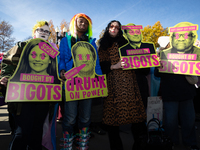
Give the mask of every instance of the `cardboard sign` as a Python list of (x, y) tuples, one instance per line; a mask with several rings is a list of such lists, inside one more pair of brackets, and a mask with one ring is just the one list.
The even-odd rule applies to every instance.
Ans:
[(197, 34), (198, 26), (197, 24), (193, 24), (189, 22), (181, 22), (172, 27), (169, 28), (170, 40), (170, 45), (171, 47), (162, 51), (161, 51), (160, 55), (161, 61), (163, 68), (159, 70), (161, 71), (159, 72), (167, 73), (178, 74), (193, 75), (200, 76), (200, 48), (194, 45), (196, 41), (198, 36)]
[[(163, 103), (161, 98), (156, 96), (157, 97), (148, 97), (147, 110), (147, 122), (153, 118), (157, 118), (160, 122), (162, 127), (163, 117)], [(158, 127), (156, 123), (152, 122), (151, 122), (149, 126), (149, 129), (156, 129)]]
[(142, 25), (135, 25), (131, 23), (125, 26), (122, 26), (123, 34), (126, 39), (127, 39), (128, 43), (119, 48), (119, 51), (121, 59), (125, 62), (125, 67), (122, 69), (126, 70), (131, 69), (146, 68), (160, 66), (160, 64), (156, 54), (154, 44), (152, 43), (143, 42), (142, 39), (142, 34), (141, 29), (143, 28)]
[(43, 102), (62, 101), (62, 87), (60, 79), (58, 78), (57, 57), (59, 53), (56, 49), (51, 46), (51, 44), (44, 40), (39, 38), (37, 38), (29, 41), (24, 48), (22, 53), (17, 67), (13, 75), (8, 82), (5, 102)]
[(72, 69), (65, 73), (66, 80), (65, 85), (66, 101), (71, 101), (75, 100), (88, 99), (98, 97), (106, 96), (108, 95), (107, 90), (106, 75), (97, 75), (95, 71), (95, 69), (97, 57), (95, 48), (89, 43), (84, 41), (80, 41), (73, 45), (73, 46), (71, 50), (74, 66)]

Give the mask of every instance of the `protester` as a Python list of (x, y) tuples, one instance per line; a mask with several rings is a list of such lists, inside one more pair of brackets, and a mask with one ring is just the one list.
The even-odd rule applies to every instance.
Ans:
[[(29, 149), (34, 150), (42, 150), (42, 146), (43, 124), (49, 110), (49, 103), (37, 102), (10, 102), (8, 105), (8, 111), (14, 116), (15, 122), (15, 131), (11, 142), (9, 146), (9, 150), (25, 150)], [(20, 56), (23, 51), (23, 49), (29, 41), (29, 40), (25, 42), (18, 42), (17, 45), (7, 52), (4, 56), (3, 60), (1, 77), (2, 77), (0, 81), (2, 85), (7, 86), (8, 78), (10, 78), (13, 74), (18, 64)], [(47, 41), (50, 34), (50, 30), (48, 24), (48, 22), (44, 21), (38, 21), (33, 28), (32, 35), (33, 33), (33, 38), (40, 38)], [(56, 44), (53, 44), (54, 48), (56, 48)]]
[[(93, 58), (90, 58), (90, 60), (96, 60), (95, 72), (100, 75), (102, 74), (101, 69), (99, 64), (99, 60), (96, 47), (95, 40), (96, 39), (91, 38), (92, 34), (92, 22), (90, 18), (86, 15), (82, 13), (78, 13), (80, 14), (77, 14), (71, 19), (70, 24), (70, 29), (71, 35), (67, 35), (61, 40), (60, 47), (60, 57), (59, 70), (62, 80), (66, 80), (65, 76), (64, 75), (65, 72), (70, 70), (73, 66), (77, 66), (79, 62), (74, 63), (73, 57), (72, 59), (71, 49), (73, 45), (81, 41), (85, 41), (86, 43), (90, 43), (95, 49), (97, 56)], [(76, 124), (76, 121), (78, 121), (79, 135), (78, 147), (77, 148), (81, 150), (84, 149), (84, 150), (88, 149), (89, 131), (89, 127), (91, 120), (90, 115), (91, 117), (91, 109), (92, 99), (83, 99), (85, 100), (71, 101), (66, 102), (64, 108), (65, 108), (65, 112), (63, 118), (63, 139), (64, 137), (63, 149), (71, 149), (72, 147), (73, 140), (74, 136), (74, 129), (73, 129)], [(89, 65), (85, 68), (88, 69), (88, 73), (84, 73), (87, 70), (84, 69), (78, 75), (81, 76), (85, 74), (86, 76), (91, 75), (93, 75), (94, 71), (94, 70), (89, 70), (94, 67), (90, 65)], [(83, 52), (82, 50), (83, 55), (90, 49), (82, 48)], [(84, 58), (80, 58), (78, 62), (85, 61)], [(89, 73), (90, 71), (93, 73), (91, 74)]]
[[(126, 38), (127, 36), (128, 43), (129, 44), (127, 44), (121, 48), (120, 49), (122, 57), (125, 56), (127, 56), (127, 50), (135, 49), (139, 49), (148, 48), (149, 50), (149, 54), (155, 54), (155, 49), (153, 44), (151, 43), (143, 42), (143, 37), (141, 29), (124, 29), (124, 34)], [(150, 94), (149, 93), (149, 87), (147, 79), (147, 76), (150, 72), (150, 68), (139, 68), (141, 69), (136, 69), (135, 72), (136, 76), (140, 91), (142, 98), (143, 104), (144, 102), (145, 109), (147, 109), (147, 100)], [(130, 23), (125, 26), (133, 26), (131, 27), (138, 26), (132, 23)]]
[[(164, 118), (165, 130), (166, 134), (170, 137), (176, 148), (180, 145), (179, 140), (179, 129), (178, 124), (180, 118), (182, 141), (182, 142), (185, 146), (189, 147), (192, 150), (198, 150), (195, 129), (195, 114), (193, 102), (194, 97), (196, 93), (194, 84), (190, 84), (186, 79), (185, 75), (174, 74), (164, 73), (159, 72), (159, 68), (155, 68), (155, 76), (160, 77), (161, 79), (161, 94), (163, 102), (164, 112)], [(162, 43), (166, 43), (164, 45), (164, 49), (167, 49), (169, 47), (167, 43), (168, 43), (169, 39), (166, 40), (166, 37), (162, 37), (160, 38), (159, 39), (159, 43), (162, 47)], [(162, 68), (162, 63), (161, 66)]]
[(110, 145), (111, 150), (123, 150), (123, 145), (119, 133), (119, 125), (132, 124), (132, 132), (134, 137), (134, 141), (133, 149), (138, 150), (140, 147), (140, 137), (146, 133), (146, 127), (145, 123), (146, 115), (144, 106), (141, 97), (139, 90), (138, 84), (136, 79), (135, 70), (122, 70), (125, 63), (120, 59), (119, 52), (118, 48), (127, 43), (127, 40), (123, 37), (121, 27), (121, 22), (114, 20), (108, 24), (106, 28), (103, 36), (100, 41), (99, 53), (99, 57), (102, 70), (103, 73), (107, 75), (108, 97), (104, 98), (103, 123), (107, 125), (107, 128)]

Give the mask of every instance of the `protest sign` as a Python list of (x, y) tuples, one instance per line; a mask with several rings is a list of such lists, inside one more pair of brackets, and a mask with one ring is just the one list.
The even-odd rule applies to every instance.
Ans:
[(62, 101), (62, 87), (60, 79), (58, 78), (57, 57), (59, 53), (56, 49), (52, 47), (50, 43), (42, 39), (37, 38), (29, 41), (24, 48), (22, 53), (17, 67), (13, 75), (8, 82), (5, 102), (42, 102), (46, 101), (50, 102), (55, 101)]
[(70, 101), (77, 100), (93, 98), (98, 97), (107, 96), (107, 90), (106, 75), (97, 75), (95, 71), (95, 69), (97, 57), (95, 48), (89, 43), (84, 41), (80, 41), (73, 45), (73, 46), (71, 50), (73, 62), (74, 62), (74, 67), (70, 70), (65, 73), (66, 80), (65, 85), (66, 101)]
[(127, 39), (128, 43), (120, 47), (119, 50), (120, 56), (123, 62), (124, 61), (125, 63), (124, 70), (132, 69), (145, 68), (160, 66), (160, 64), (156, 54), (154, 44), (152, 43), (143, 42), (142, 39), (142, 34), (141, 29), (143, 28), (142, 25), (135, 25), (131, 23), (125, 26), (122, 26), (123, 34), (126, 39)]

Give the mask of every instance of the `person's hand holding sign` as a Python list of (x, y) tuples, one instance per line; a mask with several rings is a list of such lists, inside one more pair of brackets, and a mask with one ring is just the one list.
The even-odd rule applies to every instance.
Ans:
[(6, 87), (7, 87), (8, 78), (7, 77), (3, 77), (0, 81), (0, 83)]
[(60, 72), (60, 76), (62, 80), (62, 83), (63, 85), (66, 79), (65, 75), (63, 74), (65, 74), (65, 70), (61, 70)]
[(113, 65), (112, 64), (110, 68), (111, 70), (115, 69), (119, 69), (124, 67), (125, 66), (125, 62), (123, 62), (123, 57), (117, 64)]

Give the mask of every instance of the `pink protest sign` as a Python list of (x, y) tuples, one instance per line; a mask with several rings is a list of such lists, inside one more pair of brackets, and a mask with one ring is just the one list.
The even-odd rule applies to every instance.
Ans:
[(140, 55), (124, 56), (123, 55), (122, 60), (125, 64), (124, 68), (123, 68), (124, 70), (133, 69), (145, 68), (154, 67), (160, 66), (159, 60), (158, 59), (156, 55), (154, 54), (149, 54), (147, 55)]
[(160, 70), (161, 72), (166, 73), (171, 73), (190, 75), (195, 75), (200, 76), (200, 62), (196, 61), (192, 61), (172, 60), (161, 60), (162, 68)]
[(20, 81), (24, 82), (22, 81), (29, 82), (40, 82), (49, 83), (53, 83), (54, 81), (54, 76), (44, 75), (30, 74), (21, 73), (20, 76)]
[(129, 55), (133, 55), (146, 54), (150, 54), (150, 52), (149, 48), (145, 48), (141, 49), (130, 49), (126, 50), (128, 56)]
[(188, 22), (181, 22), (172, 27), (170, 27), (168, 31), (170, 35), (169, 40), (170, 38), (170, 47), (161, 51), (160, 53), (160, 57), (162, 64), (163, 68), (159, 70), (161, 71), (159, 72), (176, 74), (195, 75), (200, 75), (198, 70), (200, 69), (199, 67), (200, 57), (200, 48), (195, 45), (198, 36), (197, 34), (198, 26), (199, 25)]
[(106, 76), (104, 75), (100, 75), (102, 76), (93, 77), (95, 78), (90, 77), (86, 77), (80, 78), (82, 77), (69, 78), (71, 79), (66, 80), (65, 84), (65, 88), (67, 92), (66, 93), (66, 100), (69, 101), (85, 99), (99, 97), (106, 96), (107, 94), (107, 89)]
[(39, 48), (49, 55), (50, 57), (55, 58), (58, 54), (59, 52), (55, 49), (50, 46), (46, 43), (44, 42), (40, 42), (39, 44)]
[(82, 69), (87, 65), (85, 64), (82, 65), (78, 67), (75, 67), (69, 71), (65, 73), (66, 80), (67, 79), (69, 79), (78, 74), (80, 71)]
[(137, 25), (133, 26), (122, 26), (122, 30), (133, 29), (143, 29), (142, 25)]
[(173, 59), (180, 60), (196, 60), (197, 56), (197, 54), (182, 54), (172, 53), (168, 53), (167, 57), (168, 59), (172, 59), (173, 61)]
[(146, 68), (153, 67), (161, 65), (160, 64), (156, 55), (155, 47), (153, 43), (143, 41), (143, 37), (142, 32), (143, 26), (141, 25), (136, 25), (132, 23), (130, 23), (125, 26), (122, 26), (123, 34), (123, 35), (126, 39), (129, 42), (119, 47), (119, 52), (121, 60), (125, 63), (125, 67), (124, 65), (123, 70), (133, 69)]
[(52, 84), (36, 83), (31, 83), (15, 82), (11, 82), (8, 86), (7, 94), (6, 98), (7, 102), (19, 102), (38, 101), (61, 101), (62, 95), (61, 96), (62, 89), (61, 85)]
[(79, 41), (74, 44), (71, 49), (72, 58), (73, 60), (74, 66), (73, 68), (69, 70), (64, 74), (66, 79), (65, 84), (65, 89), (66, 101), (71, 101), (99, 97), (106, 96), (108, 95), (107, 90), (107, 88), (106, 75), (100, 75), (96, 73), (96, 63), (97, 59), (96, 50), (90, 43), (83, 41)]
[(8, 102), (28, 102), (32, 101), (36, 102), (51, 101), (62, 101), (62, 85), (58, 73), (57, 63), (57, 59), (56, 55), (60, 53), (49, 43), (49, 42), (39, 38), (36, 38), (31, 40), (25, 45), (21, 54), (19, 62), (15, 71), (12, 77), (10, 77), (8, 82), (5, 101)]
[(186, 26), (184, 27), (180, 27), (170, 28), (170, 32), (177, 32), (186, 31), (190, 31), (197, 30), (197, 26)]

